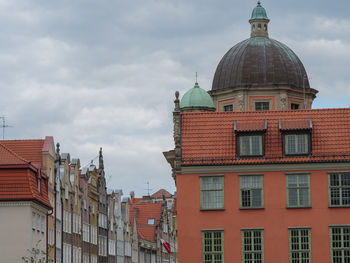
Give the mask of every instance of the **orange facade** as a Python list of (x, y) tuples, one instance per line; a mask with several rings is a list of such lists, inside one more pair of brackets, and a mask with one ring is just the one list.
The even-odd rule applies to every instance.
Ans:
[[(328, 179), (329, 173), (340, 171), (336, 169), (307, 170), (304, 168), (299, 171), (295, 170), (254, 172), (234, 172), (202, 174), (177, 174), (178, 201), (177, 205), (178, 213), (178, 254), (179, 262), (203, 262), (202, 230), (223, 230), (224, 256), (225, 262), (242, 262), (242, 229), (263, 229), (263, 246), (264, 262), (290, 262), (289, 233), (289, 228), (310, 228), (311, 234), (311, 252), (312, 262), (322, 263), (331, 262), (330, 251), (330, 231), (329, 226), (336, 225), (350, 225), (350, 208), (329, 208)], [(224, 210), (200, 210), (200, 176), (209, 176), (212, 175), (224, 175)], [(311, 208), (287, 208), (286, 175), (290, 173), (296, 174), (301, 173), (310, 175), (310, 192)], [(258, 174), (263, 176), (263, 209), (240, 209), (240, 190), (239, 177), (247, 174), (251, 175)], [(348, 170), (341, 170), (341, 172), (350, 171), (349, 166)], [(277, 169), (283, 169), (282, 165)], [(309, 164), (312, 169), (313, 165)]]

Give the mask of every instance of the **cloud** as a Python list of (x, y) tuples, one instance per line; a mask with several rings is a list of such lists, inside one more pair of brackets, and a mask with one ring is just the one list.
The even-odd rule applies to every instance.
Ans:
[[(178, 89), (181, 95), (194, 86), (195, 72), (199, 72), (199, 82), (202, 88), (209, 90), (217, 64), (229, 48), (249, 36), (249, 18), (255, 3), (247, 1), (232, 1), (226, 0), (218, 2), (207, 0), (184, 1), (156, 0), (134, 1), (46, 1), (42, 0), (8, 1), (0, 0), (0, 68), (2, 75), (0, 79), (0, 115), (6, 115), (8, 123), (14, 127), (7, 129), (7, 138), (42, 138), (47, 135), (53, 135), (56, 141), (61, 143), (62, 152), (70, 152), (72, 157), (81, 159), (81, 164), (87, 164), (98, 155), (99, 147), (103, 147), (107, 174), (111, 188), (123, 188), (125, 194), (134, 189), (138, 195), (145, 194), (147, 180), (155, 191), (162, 187), (174, 192), (175, 188), (169, 165), (161, 154), (173, 147), (172, 134), (172, 116), (174, 93)], [(339, 104), (344, 105), (350, 100), (348, 67), (350, 42), (350, 23), (347, 14), (348, 1), (340, 0), (337, 5), (312, 0), (305, 2), (295, 2), (286, 9), (286, 4), (276, 0), (265, 0), (264, 4), (270, 18), (270, 36), (285, 43), (295, 51), (302, 60), (310, 76), (312, 86), (320, 90), (319, 99), (315, 104), (319, 107), (335, 107)]]

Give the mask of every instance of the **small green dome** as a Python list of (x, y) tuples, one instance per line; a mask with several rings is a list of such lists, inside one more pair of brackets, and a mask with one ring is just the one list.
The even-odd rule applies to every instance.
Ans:
[(265, 8), (261, 6), (261, 4), (259, 0), (258, 3), (256, 7), (254, 9), (252, 13), (251, 20), (256, 19), (264, 19), (268, 20), (268, 19)]
[(207, 108), (215, 108), (214, 105), (213, 101), (210, 95), (196, 83), (195, 82), (195, 86), (184, 94), (180, 102), (180, 107), (181, 109), (186, 108), (192, 108), (196, 107)]

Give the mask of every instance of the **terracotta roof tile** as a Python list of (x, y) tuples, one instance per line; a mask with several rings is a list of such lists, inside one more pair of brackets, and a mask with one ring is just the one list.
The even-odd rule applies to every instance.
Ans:
[[(282, 162), (286, 163), (299, 162), (317, 162), (340, 161), (350, 161), (350, 108), (342, 109), (331, 109), (280, 111), (248, 112), (243, 112), (187, 113), (182, 113), (182, 157), (183, 165), (201, 165), (230, 164), (252, 164)], [(236, 159), (236, 151), (234, 125), (234, 119), (238, 122), (249, 121), (260, 121), (268, 119), (268, 126), (265, 135), (265, 157), (257, 159)], [(282, 136), (279, 126), (279, 120), (282, 120), (286, 128), (294, 128), (298, 129), (307, 127), (310, 118), (312, 121), (312, 157), (283, 157), (282, 150)]]
[(5, 140), (1, 141), (2, 144), (23, 158), (34, 164), (42, 164), (42, 151), (44, 143), (44, 140), (40, 139), (36, 140)]
[[(130, 206), (130, 222), (134, 223), (135, 210), (137, 210), (137, 220), (138, 234), (139, 234), (141, 238), (145, 239), (151, 242), (155, 242), (155, 234), (156, 224), (159, 223), (161, 212), (162, 202), (157, 202), (159, 203), (141, 203), (135, 204)], [(154, 224), (152, 225), (148, 225), (148, 219), (154, 218)]]
[(153, 194), (152, 193), (151, 198), (162, 198), (164, 194), (165, 198), (171, 198), (172, 196), (169, 192), (164, 189), (161, 189), (159, 190)]
[[(38, 202), (50, 208), (50, 203), (48, 199), (48, 191), (47, 176), (42, 176), (40, 168), (42, 161), (35, 163), (38, 165), (34, 165), (28, 160), (24, 159), (19, 153), (23, 153), (28, 157), (36, 157), (31, 160), (37, 160), (37, 152), (32, 155), (30, 153), (30, 145), (26, 140), (23, 147), (19, 144), (24, 141), (0, 141), (0, 201), (26, 200), (30, 200)], [(40, 193), (38, 187), (38, 177), (41, 177)], [(34, 151), (38, 152), (38, 147), (34, 147)], [(38, 143), (33, 143), (32, 146), (38, 146)]]

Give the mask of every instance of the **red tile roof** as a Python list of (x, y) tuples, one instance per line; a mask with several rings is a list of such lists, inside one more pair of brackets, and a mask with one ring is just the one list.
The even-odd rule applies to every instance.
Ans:
[[(40, 170), (41, 162), (34, 165), (12, 149), (21, 150), (25, 149), (27, 150), (18, 152), (25, 152), (26, 156), (30, 157), (28, 145), (26, 141), (23, 148), (19, 145), (23, 141), (0, 141), (0, 201), (17, 201), (30, 200), (38, 202), (49, 208), (51, 207), (48, 198), (47, 177), (42, 175)], [(40, 189), (40, 193), (38, 187), (38, 177), (41, 178)], [(36, 157), (36, 152), (32, 155)], [(37, 151), (36, 147), (33, 151)]]
[(280, 121), (281, 125), (280, 129), (283, 130), (296, 130), (311, 129), (312, 127), (312, 121), (311, 119), (307, 120), (308, 119), (304, 119), (302, 120), (286, 120)]
[(152, 193), (151, 198), (162, 198), (164, 194), (165, 198), (171, 198), (172, 196), (169, 192), (164, 189), (161, 189), (159, 190), (153, 194)]
[(1, 145), (2, 144), (23, 158), (35, 165), (42, 165), (42, 153), (44, 142), (44, 140), (40, 139), (38, 140), (7, 140), (1, 141)]
[[(183, 165), (199, 165), (273, 163), (314, 162), (345, 161), (350, 161), (350, 108), (342, 109), (295, 110), (291, 111), (236, 112), (192, 113), (182, 113), (182, 157)], [(268, 126), (265, 135), (265, 158), (241, 159), (236, 158), (236, 151), (234, 125), (234, 121), (240, 122), (245, 121), (259, 121), (268, 119)], [(312, 157), (283, 157), (282, 150), (282, 136), (279, 127), (279, 121), (280, 119), (285, 128), (306, 128), (312, 119)]]
[(29, 162), (23, 158), (19, 156), (11, 150), (3, 145), (4, 144), (0, 144), (0, 165), (24, 165), (29, 164)]
[[(151, 242), (155, 242), (155, 236), (156, 224), (159, 223), (160, 219), (162, 205), (161, 201), (157, 203), (138, 203), (130, 206), (130, 221), (133, 225), (135, 213), (136, 209), (137, 211), (137, 221), (138, 233), (141, 238), (147, 240)], [(153, 226), (148, 224), (148, 219), (150, 219), (153, 218), (154, 222)]]
[(236, 131), (240, 132), (251, 131), (261, 131), (265, 130), (265, 120), (256, 120), (252, 121), (240, 120), (241, 121), (236, 121)]

